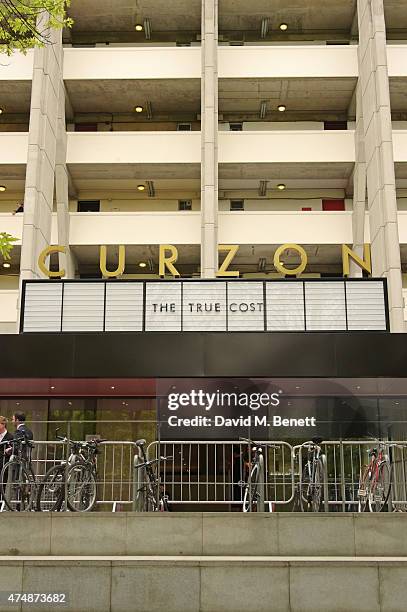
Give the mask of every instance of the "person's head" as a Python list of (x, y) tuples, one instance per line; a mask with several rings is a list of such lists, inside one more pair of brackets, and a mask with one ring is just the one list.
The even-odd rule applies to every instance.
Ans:
[(26, 418), (25, 414), (21, 412), (17, 412), (15, 413), (14, 413), (12, 418), (12, 422), (17, 426), (25, 422)]
[(3, 434), (7, 428), (7, 418), (3, 416), (0, 416), (0, 434)]

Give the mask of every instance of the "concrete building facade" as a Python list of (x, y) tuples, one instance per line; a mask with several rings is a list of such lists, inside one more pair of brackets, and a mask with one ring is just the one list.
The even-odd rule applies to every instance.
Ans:
[[(341, 276), (341, 244), (349, 244), (361, 256), (364, 244), (371, 244), (372, 274), (388, 280), (391, 329), (395, 332), (405, 331), (403, 287), (407, 233), (407, 130), (405, 96), (407, 45), (404, 40), (407, 18), (403, 7), (385, 0), (346, 2), (322, 15), (317, 0), (306, 15), (293, 6), (280, 4), (273, 13), (259, 1), (248, 12), (243, 3), (210, 0), (176, 4), (171, 10), (161, 2), (137, 3), (131, 13), (118, 3), (109, 21), (107, 3), (97, 4), (102, 16), (92, 24), (88, 18), (93, 9), (91, 2), (73, 2), (70, 11), (75, 22), (72, 31), (55, 34), (52, 46), (8, 59), (0, 70), (0, 172), (1, 176), (0, 217), (2, 228), (19, 239), (9, 268), (2, 268), (0, 279), (0, 329), (6, 333), (16, 333), (20, 279), (44, 277), (38, 266), (38, 254), (48, 245), (64, 244), (67, 252), (58, 254), (67, 278), (99, 276), (99, 246), (107, 245), (109, 269), (116, 269), (119, 245), (127, 245), (126, 275), (157, 277), (159, 244), (177, 245), (181, 276), (211, 278), (217, 274), (218, 244), (240, 245), (233, 264), (242, 276), (271, 277), (278, 273), (273, 264), (273, 253), (279, 244), (303, 244), (308, 256), (307, 275)], [(289, 249), (283, 257), (288, 266), (295, 266), (298, 255)], [(24, 214), (11, 212), (24, 200)], [(50, 264), (58, 269), (54, 254)]]

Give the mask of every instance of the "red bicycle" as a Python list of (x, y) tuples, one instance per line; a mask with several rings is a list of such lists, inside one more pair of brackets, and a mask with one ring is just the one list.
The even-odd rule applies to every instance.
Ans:
[(371, 512), (381, 512), (385, 507), (390, 497), (392, 468), (389, 455), (390, 444), (383, 443), (379, 442), (377, 446), (368, 450), (369, 464), (362, 467), (359, 481), (358, 494), (358, 512), (364, 512), (367, 508)]

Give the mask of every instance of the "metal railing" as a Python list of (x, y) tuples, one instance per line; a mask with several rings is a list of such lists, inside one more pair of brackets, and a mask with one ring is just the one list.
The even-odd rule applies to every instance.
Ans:
[[(162, 456), (172, 456), (172, 460), (158, 462), (157, 468), (162, 487), (169, 496), (171, 506), (175, 508), (184, 504), (210, 507), (221, 506), (242, 506), (244, 486), (249, 477), (251, 449), (245, 441), (154, 441), (147, 448), (148, 459), (157, 459)], [(110, 441), (99, 444), (97, 479), (97, 509), (116, 510), (139, 510), (140, 470), (136, 469), (139, 458), (136, 442)], [(359, 479), (361, 468), (368, 463), (368, 450), (378, 445), (377, 440), (357, 440), (349, 441), (333, 440), (320, 443), (325, 458), (324, 481), (324, 511), (357, 511)], [(265, 508), (292, 510), (306, 455), (303, 448), (281, 441), (259, 441), (263, 447), (264, 465), (264, 482), (260, 483), (264, 493)], [(407, 509), (407, 441), (390, 441), (386, 450), (392, 462), (392, 483), (389, 509), (393, 507)], [(67, 459), (69, 448), (67, 444), (57, 441), (35, 441), (32, 453), (32, 465), (36, 479), (39, 483), (49, 468)]]
[[(154, 442), (148, 446), (148, 458), (156, 458), (169, 455), (173, 457), (172, 461), (159, 465), (162, 485), (169, 496), (172, 504), (218, 504), (225, 505), (242, 504), (244, 492), (243, 484), (248, 478), (250, 459), (248, 443), (238, 441), (223, 441), (219, 442), (197, 441), (185, 442), (171, 441), (169, 442)], [(265, 489), (265, 501), (271, 501), (278, 506), (290, 503), (294, 495), (294, 471), (291, 445), (282, 441), (260, 443), (273, 445), (264, 451), (264, 465), (265, 483), (260, 483)]]
[[(97, 461), (97, 493), (96, 506), (101, 507), (105, 506), (116, 510), (125, 506), (129, 510), (133, 509), (137, 493), (134, 489), (134, 462), (137, 455), (137, 447), (134, 442), (108, 442), (100, 443)], [(31, 463), (36, 481), (40, 483), (47, 471), (54, 466), (66, 461), (69, 453), (69, 446), (61, 441), (35, 441), (31, 456)]]
[[(148, 449), (149, 457), (154, 458), (164, 455), (173, 455), (174, 461), (161, 466), (161, 481), (173, 504), (242, 504), (245, 489), (238, 484), (248, 480), (248, 445), (244, 442), (230, 442), (167, 441), (151, 443)], [(376, 440), (340, 441), (340, 440), (321, 442), (324, 457), (323, 506), (324, 511), (357, 511), (360, 470), (368, 463), (368, 450), (378, 445)], [(266, 507), (285, 506), (289, 509), (294, 500), (306, 455), (303, 448), (281, 441), (258, 441), (264, 448), (264, 482), (258, 484), (264, 489)], [(388, 451), (392, 465), (392, 484), (389, 505), (407, 507), (407, 441), (390, 441)]]

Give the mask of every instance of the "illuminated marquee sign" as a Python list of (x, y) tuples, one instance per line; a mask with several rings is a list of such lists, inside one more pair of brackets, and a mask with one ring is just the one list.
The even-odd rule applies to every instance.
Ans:
[(385, 279), (358, 279), (206, 280), (107, 280), (97, 279), (90, 281), (85, 280), (25, 281), (23, 287), (21, 332), (77, 332), (86, 331), (105, 332), (124, 331), (147, 332), (214, 332), (347, 331), (388, 331), (388, 318)]

